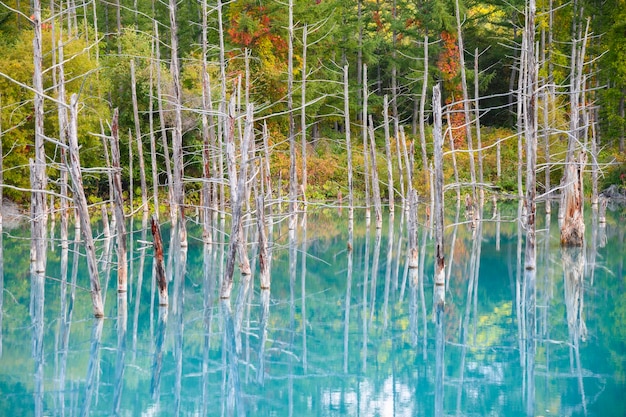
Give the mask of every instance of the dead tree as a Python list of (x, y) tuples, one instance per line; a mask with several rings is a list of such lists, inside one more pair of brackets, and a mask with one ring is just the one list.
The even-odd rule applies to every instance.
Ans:
[[(168, 186), (168, 199), (170, 203), (170, 220), (175, 221), (176, 214), (173, 211), (172, 202), (174, 198), (173, 193), (173, 179), (167, 133), (165, 115), (163, 107), (162, 82), (161, 70), (160, 49), (159, 42), (155, 42), (155, 63), (157, 71), (156, 73), (157, 99), (161, 135)], [(154, 35), (155, 39), (159, 39), (159, 34), (157, 21), (155, 19), (154, 26)]]
[(154, 252), (155, 257), (154, 264), (156, 281), (159, 291), (159, 306), (168, 306), (168, 297), (167, 280), (165, 271), (163, 249), (163, 244), (157, 216), (153, 215), (151, 222), (151, 231), (153, 236)]
[(91, 286), (91, 294), (94, 316), (98, 318), (104, 317), (103, 305), (101, 293), (101, 289), (94, 243), (91, 226), (90, 216), (88, 211), (86, 195), (84, 191), (79, 154), (77, 124), (77, 95), (73, 94), (70, 100), (70, 109), (69, 132), (68, 136), (69, 144), (70, 170), (73, 186), (73, 195), (74, 201), (80, 222), (83, 239), (85, 246)]
[(525, 58), (521, 67), (524, 81), (523, 91), (524, 102), (522, 103), (523, 111), (524, 131), (526, 146), (526, 194), (525, 203), (527, 212), (526, 225), (525, 271), (536, 271), (536, 242), (535, 233), (536, 223), (535, 219), (536, 215), (536, 176), (537, 154), (537, 68), (535, 58), (535, 17), (536, 9), (535, 0), (530, 0), (526, 12), (526, 20), (524, 34), (526, 51), (522, 54)]
[(368, 138), (368, 89), (367, 65), (363, 63), (363, 69), (362, 73), (363, 81), (363, 87), (362, 130), (363, 154), (363, 167), (365, 187), (365, 198), (366, 220), (369, 225), (370, 218), (370, 181), (369, 166), (368, 143), (367, 136)]
[[(171, 40), (171, 56), (170, 69), (172, 77), (173, 89), (174, 121), (174, 127), (172, 133), (173, 186), (173, 202), (174, 208), (173, 213), (177, 216), (171, 220), (174, 221), (177, 217), (182, 217), (182, 213), (184, 202), (183, 167), (182, 123), (182, 84), (180, 78), (180, 73), (178, 51), (177, 5), (176, 0), (169, 0), (169, 7), (170, 26)], [(181, 246), (187, 246), (187, 241), (185, 227), (179, 227)]]
[[(301, 70), (302, 74), (301, 87), (301, 146), (302, 180), (302, 188), (303, 196), (306, 196), (307, 180), (307, 161), (306, 110), (306, 97), (307, 67), (307, 40), (308, 28), (306, 23), (303, 28), (303, 36), (302, 40), (303, 44), (302, 59), (302, 66)], [(303, 197), (305, 205), (306, 210), (306, 197)]]
[(459, 52), (459, 60), (461, 75), (461, 81), (463, 96), (463, 102), (465, 121), (465, 131), (469, 155), (470, 174), (472, 186), (472, 193), (473, 201), (477, 201), (476, 184), (475, 159), (474, 158), (472, 134), (471, 129), (471, 122), (470, 103), (466, 77), (464, 51), (464, 45), (460, 17), (459, 1), (456, 0), (456, 16)]
[[(220, 299), (229, 299), (232, 290), (235, 259), (238, 252), (241, 264), (240, 268), (243, 275), (250, 275), (250, 268), (244, 246), (242, 228), (242, 209), (246, 186), (247, 176), (247, 168), (249, 156), (249, 149), (250, 143), (253, 139), (253, 107), (251, 104), (247, 110), (246, 124), (241, 151), (241, 161), (239, 171), (239, 175), (237, 177), (234, 154), (234, 133), (228, 133), (227, 138), (227, 153), (229, 176), (231, 187), (231, 199), (232, 221), (228, 256), (220, 293)], [(234, 121), (231, 117), (231, 129), (234, 128)], [(232, 102), (231, 109), (234, 109), (234, 102)]]
[(420, 140), (422, 159), (422, 167), (424, 171), (424, 175), (425, 185), (428, 185), (429, 178), (428, 169), (428, 160), (426, 148), (425, 127), (425, 110), (428, 87), (428, 48), (429, 46), (427, 34), (424, 38), (424, 72), (422, 84), (422, 89), (420, 98), (419, 119), (419, 124)]
[(287, 102), (290, 158), (289, 173), (290, 177), (289, 182), (289, 228), (293, 230), (296, 226), (297, 192), (298, 187), (297, 182), (296, 159), (295, 124), (293, 109), (293, 44), (294, 34), (293, 11), (293, 0), (289, 0), (288, 7), (288, 64), (287, 97)]
[(33, 276), (44, 277), (46, 264), (46, 252), (45, 237), (47, 226), (46, 190), (47, 186), (44, 123), (44, 102), (43, 67), (41, 5), (40, 0), (34, 0), (32, 21), (34, 25), (33, 50), (33, 89), (35, 93), (33, 105), (35, 129), (35, 158), (31, 162), (31, 220), (32, 224), (31, 231), (31, 254), (33, 258), (32, 271)]
[[(135, 136), (137, 141), (138, 157), (140, 169), (140, 180), (142, 204), (142, 210), (147, 213), (148, 209), (146, 175), (143, 151), (143, 145), (141, 137), (141, 132), (137, 97), (136, 84), (135, 62), (132, 58), (130, 62), (131, 78), (131, 86), (133, 110), (135, 130)], [(131, 171), (130, 176), (134, 175)]]
[(394, 183), (393, 179), (392, 158), (390, 139), (390, 131), (388, 109), (388, 96), (385, 94), (384, 99), (383, 115), (384, 119), (385, 145), (387, 163), (388, 187), (389, 208), (391, 214), (394, 212)]
[(117, 288), (119, 293), (127, 291), (127, 250), (126, 221), (123, 208), (122, 187), (120, 155), (118, 124), (118, 109), (114, 109), (111, 130), (111, 152), (113, 168), (113, 189), (112, 191), (113, 197), (114, 217), (117, 230), (117, 237), (118, 275), (118, 286)]
[(443, 175), (443, 146), (442, 127), (441, 98), (439, 86), (437, 84), (433, 89), (433, 103), (434, 121), (433, 130), (434, 152), (433, 158), (434, 160), (434, 212), (433, 212), (435, 236), (435, 247), (434, 304), (437, 309), (442, 309), (445, 302), (445, 267), (444, 244), (444, 226)]
[(584, 203), (583, 186), (583, 171), (586, 164), (586, 155), (583, 150), (576, 156), (575, 151), (580, 145), (582, 132), (588, 126), (580, 126), (583, 112), (581, 101), (584, 102), (583, 81), (583, 74), (585, 53), (589, 30), (589, 19), (584, 34), (580, 47), (577, 46), (577, 41), (573, 40), (572, 51), (572, 56), (570, 112), (570, 126), (568, 146), (562, 183), (561, 204), (559, 208), (559, 213), (563, 219), (561, 227), (561, 246), (582, 246), (584, 242), (584, 234), (585, 228), (583, 212)]
[(207, 65), (207, 59), (208, 43), (207, 0), (202, 0), (202, 111), (202, 136), (203, 140), (202, 153), (203, 178), (201, 196), (203, 232), (203, 239), (205, 243), (212, 243), (212, 238), (211, 221), (212, 223), (211, 208), (212, 203), (211, 192), (212, 187), (210, 182), (211, 172), (211, 164), (212, 160), (210, 152), (211, 146), (215, 145), (215, 135), (213, 121), (212, 111), (211, 88)]
[(380, 191), (380, 184), (378, 174), (376, 150), (374, 130), (373, 121), (371, 115), (369, 117), (369, 127), (370, 147), (371, 167), (372, 175), (371, 175), (374, 204), (376, 220), (376, 228), (379, 229), (382, 227), (382, 207)]
[(349, 221), (352, 222), (354, 217), (354, 207), (353, 184), (352, 148), (351, 139), (351, 126), (350, 121), (349, 98), (348, 69), (348, 65), (344, 65), (343, 71), (344, 77), (343, 81), (344, 103), (344, 124), (346, 139), (346, 145), (348, 176), (348, 188), (349, 210)]

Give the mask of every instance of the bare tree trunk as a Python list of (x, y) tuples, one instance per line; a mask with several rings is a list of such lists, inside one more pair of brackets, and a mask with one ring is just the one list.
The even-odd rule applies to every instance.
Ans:
[(585, 155), (581, 152), (579, 161), (573, 161), (565, 165), (564, 182), (562, 192), (563, 222), (561, 228), (561, 246), (583, 246), (585, 228), (583, 212), (583, 171)]
[(382, 226), (382, 207), (380, 191), (380, 184), (378, 174), (376, 150), (373, 121), (371, 115), (369, 117), (369, 134), (371, 146), (370, 151), (371, 158), (372, 182), (372, 186), (374, 202), (376, 227), (379, 230)]
[[(264, 122), (263, 127), (263, 138), (264, 156), (263, 160), (265, 165), (263, 181), (265, 187), (266, 201), (271, 201), (273, 197), (272, 188), (270, 159), (269, 140), (270, 133), (266, 122)], [(269, 232), (270, 230), (269, 236), (272, 237), (273, 221), (271, 217), (272, 213), (272, 206), (273, 205), (269, 204), (270, 223)]]
[(446, 112), (447, 124), (447, 132), (449, 133), (450, 147), (450, 151), (452, 159), (454, 176), (456, 186), (455, 186), (457, 197), (457, 204), (460, 204), (461, 198), (461, 192), (460, 187), (458, 170), (456, 160), (456, 154), (453, 134), (449, 108)]
[(202, 99), (203, 112), (202, 115), (202, 134), (203, 142), (202, 155), (203, 177), (201, 196), (203, 235), (203, 241), (207, 244), (212, 242), (211, 190), (212, 186), (210, 182), (211, 176), (211, 156), (210, 154), (211, 144), (215, 142), (213, 126), (213, 117), (210, 113), (212, 107), (211, 100), (211, 92), (209, 76), (207, 66), (207, 51), (208, 47), (207, 32), (208, 27), (207, 16), (207, 0), (202, 0)]
[(289, 172), (290, 177), (289, 182), (289, 229), (294, 230), (296, 226), (297, 216), (296, 218), (297, 202), (297, 182), (296, 159), (295, 124), (293, 109), (293, 44), (294, 34), (293, 11), (293, 0), (289, 0), (288, 5), (288, 64), (287, 97), (287, 104), (289, 131), (290, 167)]
[(480, 112), (479, 107), (479, 99), (480, 95), (479, 88), (479, 67), (478, 63), (479, 57), (478, 48), (475, 49), (474, 72), (474, 96), (475, 107), (474, 105), (475, 115), (476, 133), (478, 152), (478, 180), (481, 185), (480, 192), (480, 206), (482, 207), (484, 203), (484, 187), (483, 164), (482, 142), (481, 137)]
[(354, 216), (353, 174), (352, 157), (351, 132), (349, 101), (348, 65), (346, 64), (343, 69), (344, 79), (343, 78), (344, 106), (344, 127), (346, 138), (346, 147), (348, 170), (348, 188), (349, 210), (349, 222), (352, 223)]
[[(98, 21), (97, 14), (97, 2), (93, 1), (95, 2), (92, 2), (92, 8), (93, 12), (92, 21), (94, 32), (94, 37), (96, 41), (99, 41)], [(95, 48), (95, 57), (96, 67), (99, 67), (99, 48)]]
[[(154, 129), (153, 100), (154, 74), (154, 64), (151, 60), (150, 64), (149, 75), (149, 111), (148, 109), (149, 117), (150, 139), (151, 164), (153, 195), (153, 210), (158, 220), (159, 212), (159, 202), (158, 189), (159, 185), (158, 176), (158, 171), (156, 151), (156, 141)], [(154, 49), (156, 46), (156, 42), (152, 41), (152, 54), (154, 57)]]
[(388, 185), (389, 211), (393, 214), (394, 210), (394, 185), (393, 178), (392, 157), (390, 139), (390, 131), (388, 109), (388, 98), (385, 94), (384, 99), (383, 115), (384, 119), (385, 143), (387, 163)]
[(33, 0), (33, 15), (32, 20), (34, 24), (33, 51), (33, 88), (35, 92), (33, 107), (35, 127), (35, 159), (30, 161), (31, 169), (31, 241), (32, 273), (34, 277), (44, 278), (46, 263), (46, 250), (45, 237), (47, 226), (46, 190), (47, 186), (46, 165), (44, 122), (43, 56), (42, 41), (41, 0)]
[(121, 8), (120, 1), (122, 0), (115, 0), (116, 12), (116, 24), (117, 32), (116, 30), (117, 40), (118, 56), (122, 56), (121, 32), (122, 34), (121, 12)]
[(465, 121), (465, 130), (468, 149), (469, 153), (470, 175), (472, 186), (472, 193), (473, 201), (477, 201), (476, 184), (476, 176), (475, 165), (471, 127), (471, 123), (470, 104), (466, 76), (464, 52), (464, 45), (460, 17), (459, 1), (456, 0), (456, 16), (458, 40), (459, 52), (459, 60), (461, 75), (461, 82), (463, 93), (463, 102)]
[[(136, 83), (135, 62), (132, 58), (130, 62), (131, 80), (131, 86), (133, 110), (135, 129), (135, 135), (137, 142), (138, 156), (140, 171), (140, 180), (142, 204), (142, 208), (143, 212), (148, 212), (147, 189), (145, 165), (142, 141), (138, 105), (136, 87)], [(130, 173), (131, 177), (134, 173)]]
[(440, 90), (437, 84), (433, 89), (433, 101), (434, 123), (433, 127), (434, 147), (434, 198), (434, 211), (432, 214), (434, 219), (435, 241), (435, 255), (434, 288), (434, 304), (437, 309), (442, 309), (445, 302), (445, 267), (444, 244), (444, 233), (443, 168), (443, 148), (442, 125), (441, 102)]
[[(173, 183), (173, 179), (168, 142), (168, 135), (165, 120), (165, 114), (163, 108), (162, 84), (161, 71), (160, 49), (159, 42), (155, 42), (155, 50), (157, 70), (157, 99), (163, 149), (166, 172), (168, 183), (168, 199), (170, 210), (169, 216), (171, 221), (175, 221), (176, 215), (173, 210), (172, 200), (174, 200)], [(155, 20), (154, 25), (154, 33), (155, 39), (159, 39), (159, 35), (157, 22)]]
[(523, 90), (526, 83), (525, 78), (527, 74), (525, 73), (524, 68), (526, 68), (526, 62), (528, 58), (526, 55), (527, 49), (526, 43), (527, 39), (524, 35), (522, 38), (522, 45), (520, 53), (519, 71), (519, 75), (517, 95), (517, 119), (518, 157), (517, 165), (518, 167), (517, 177), (518, 181), (518, 197), (521, 199), (523, 195), (523, 178), (522, 174), (523, 170), (523, 149), (522, 142), (524, 122), (523, 105), (524, 101), (523, 96)]
[(420, 99), (419, 128), (422, 159), (422, 168), (424, 171), (424, 175), (425, 185), (428, 186), (429, 177), (428, 172), (428, 160), (426, 148), (425, 125), (425, 110), (428, 87), (428, 46), (429, 46), (427, 34), (424, 38), (424, 74), (422, 84), (422, 91)]
[(154, 264), (156, 280), (159, 290), (159, 306), (168, 306), (168, 301), (167, 276), (166, 278), (164, 263), (163, 246), (158, 218), (154, 215), (151, 221), (151, 227), (154, 243), (154, 255), (155, 257)]
[(536, 204), (535, 200), (536, 194), (536, 170), (537, 148), (537, 75), (538, 71), (535, 60), (535, 19), (536, 7), (535, 0), (529, 0), (526, 12), (526, 21), (524, 33), (526, 52), (522, 54), (525, 56), (524, 65), (520, 67), (525, 80), (524, 89), (523, 115), (526, 146), (526, 207), (527, 211), (526, 224), (525, 269), (525, 280), (530, 279), (534, 282), (536, 274)]
[(126, 221), (123, 209), (122, 186), (121, 174), (122, 170), (120, 160), (120, 155), (118, 125), (118, 109), (114, 109), (111, 130), (111, 151), (113, 170), (113, 199), (114, 215), (117, 232), (118, 279), (118, 293), (127, 292), (127, 250)]
[(591, 128), (592, 133), (591, 136), (591, 146), (592, 168), (592, 206), (597, 207), (599, 202), (598, 189), (598, 177), (599, 173), (598, 154), (598, 141), (596, 125), (595, 112), (594, 110), (590, 110)]
[(268, 244), (266, 231), (265, 208), (263, 193), (258, 192), (256, 197), (257, 221), (258, 233), (259, 255), (260, 281), (260, 286), (262, 290), (269, 290), (271, 283), (271, 256), (268, 250)]
[[(226, 71), (225, 48), (224, 39), (223, 16), (223, 4), (221, 0), (217, 0), (218, 29), (219, 45), (220, 75), (221, 93), (219, 109), (221, 117), (225, 122), (218, 123), (218, 133), (219, 149), (222, 150), (225, 142), (228, 140), (224, 131), (219, 135), (219, 128), (225, 126), (227, 115), (226, 92), (227, 94), (226, 81)], [(218, 154), (218, 164), (220, 184), (220, 205), (219, 209), (221, 214), (221, 219), (224, 220), (226, 212), (225, 205), (225, 187), (223, 166), (223, 156), (224, 152), (220, 151)]]
[(586, 161), (586, 156), (583, 150), (575, 160), (575, 149), (581, 147), (580, 141), (581, 129), (580, 123), (581, 111), (581, 100), (584, 101), (583, 82), (583, 72), (586, 46), (588, 38), (589, 24), (588, 19), (583, 40), (579, 51), (574, 40), (572, 48), (572, 57), (571, 108), (569, 140), (566, 158), (566, 164), (562, 181), (563, 187), (559, 212), (563, 214), (563, 222), (561, 226), (561, 246), (582, 246), (584, 242), (584, 234), (585, 228), (583, 212), (584, 201), (583, 188), (583, 172)]
[(74, 202), (77, 210), (86, 251), (91, 287), (91, 294), (94, 316), (98, 318), (104, 317), (103, 305), (95, 249), (87, 203), (84, 191), (80, 164), (79, 153), (77, 127), (77, 97), (74, 93), (70, 100), (70, 114), (69, 133), (68, 138), (69, 142), (70, 172), (72, 178)]
[(363, 167), (365, 187), (365, 195), (366, 221), (369, 225), (370, 217), (370, 188), (368, 146), (367, 140), (368, 132), (368, 86), (367, 65), (363, 63), (363, 69), (362, 74), (363, 82), (362, 86), (363, 90), (362, 121), (362, 131), (363, 153)]
[[(247, 170), (250, 142), (254, 140), (253, 133), (253, 105), (250, 105), (247, 110), (246, 125), (241, 152), (241, 162), (238, 177), (236, 173), (234, 135), (232, 131), (234, 127), (234, 119), (229, 123), (231, 127), (227, 132), (227, 150), (229, 177), (231, 189), (232, 224), (231, 229), (228, 258), (220, 292), (220, 298), (225, 299), (230, 298), (233, 282), (233, 278), (235, 262), (235, 258), (238, 252), (241, 264), (240, 267), (242, 275), (251, 275), (250, 268), (244, 245), (241, 220), (242, 216), (242, 209), (247, 179)], [(234, 111), (234, 101), (231, 101), (231, 110)]]
[[(306, 195), (307, 181), (307, 142), (306, 129), (307, 131), (306, 122), (306, 102), (307, 62), (307, 40), (308, 28), (306, 23), (303, 28), (303, 37), (302, 41), (303, 43), (302, 62), (301, 99), (301, 141), (302, 177), (302, 189), (303, 195)], [(306, 211), (306, 200), (304, 197), (304, 206)]]
[(546, 213), (551, 213), (551, 208), (549, 194), (551, 191), (551, 178), (550, 174), (551, 168), (550, 141), (550, 133), (549, 106), (551, 97), (548, 93), (548, 89), (544, 87), (542, 91), (543, 111), (543, 129), (544, 143), (545, 165), (545, 192), (548, 197), (546, 200), (545, 207)]
[[(170, 71), (172, 76), (173, 90), (174, 94), (173, 101), (175, 112), (174, 128), (172, 132), (173, 185), (174, 193), (173, 197), (174, 211), (177, 217), (182, 216), (183, 206), (184, 208), (183, 159), (182, 134), (182, 87), (180, 77), (178, 50), (177, 8), (177, 0), (169, 0), (169, 7), (170, 26), (171, 36), (171, 56)], [(187, 247), (187, 240), (185, 227), (179, 227), (181, 247)]]

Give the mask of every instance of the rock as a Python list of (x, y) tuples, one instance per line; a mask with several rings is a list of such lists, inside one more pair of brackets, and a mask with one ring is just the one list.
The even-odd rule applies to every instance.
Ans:
[(606, 198), (614, 200), (626, 200), (626, 189), (615, 184), (612, 184), (606, 189), (600, 193), (600, 195)]
[(2, 227), (9, 229), (17, 227), (23, 222), (26, 221), (26, 216), (24, 211), (19, 205), (12, 201), (5, 198), (2, 203), (0, 214), (2, 217)]

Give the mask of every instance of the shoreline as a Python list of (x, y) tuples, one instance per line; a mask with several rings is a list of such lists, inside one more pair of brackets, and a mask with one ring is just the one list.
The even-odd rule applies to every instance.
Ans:
[(8, 199), (4, 199), (0, 208), (0, 219), (2, 222), (2, 227), (9, 229), (18, 227), (21, 224), (26, 221), (26, 217), (25, 212), (18, 204)]

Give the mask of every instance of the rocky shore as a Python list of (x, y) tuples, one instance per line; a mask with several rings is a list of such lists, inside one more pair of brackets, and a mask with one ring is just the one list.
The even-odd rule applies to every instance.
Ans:
[(0, 213), (2, 217), (2, 226), (7, 229), (16, 227), (27, 220), (27, 213), (19, 205), (12, 201), (4, 199), (0, 208)]

